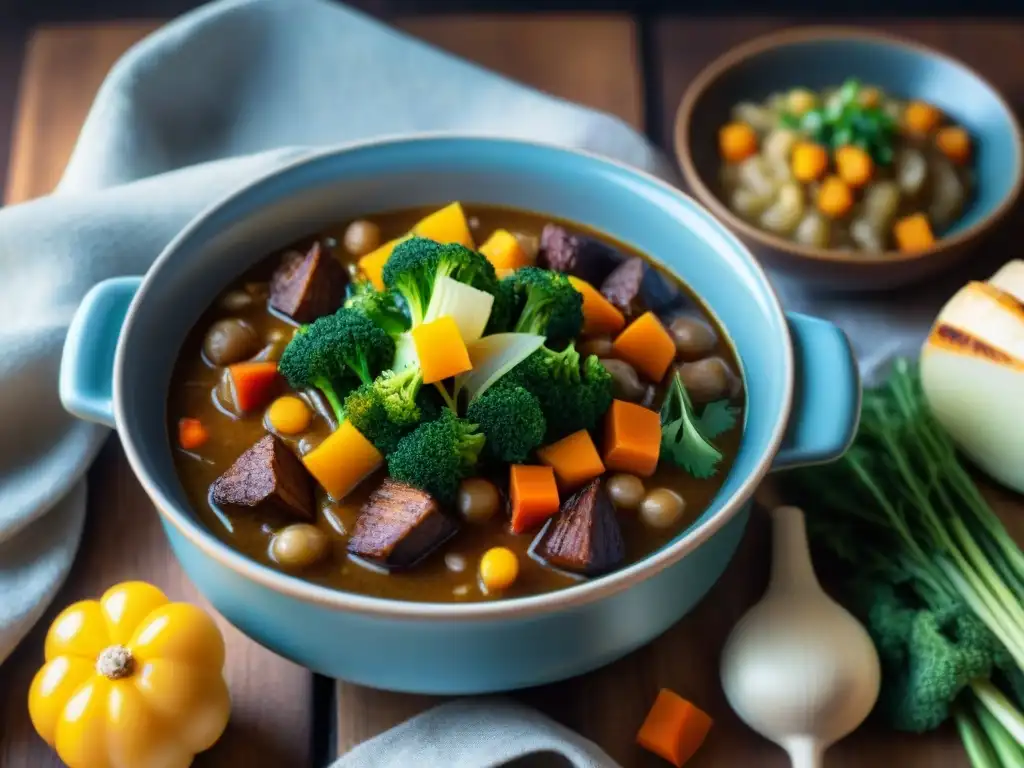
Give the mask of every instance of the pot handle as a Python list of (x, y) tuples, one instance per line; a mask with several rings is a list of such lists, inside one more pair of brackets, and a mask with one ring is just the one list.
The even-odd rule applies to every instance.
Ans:
[(849, 341), (844, 332), (832, 323), (797, 313), (786, 313), (793, 343), (795, 371), (793, 402), (788, 429), (771, 468), (777, 470), (828, 462), (841, 456), (852, 442), (859, 422), (861, 403), (861, 388), (858, 367)]
[(71, 321), (63, 348), (59, 377), (59, 394), (63, 407), (74, 416), (110, 427), (115, 427), (112, 389), (115, 352), (123, 323), (129, 307), (143, 278), (133, 276), (112, 278), (101, 282), (88, 291)]

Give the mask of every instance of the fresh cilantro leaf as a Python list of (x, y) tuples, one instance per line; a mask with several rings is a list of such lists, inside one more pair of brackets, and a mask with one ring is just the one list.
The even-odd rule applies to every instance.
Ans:
[(704, 479), (713, 476), (722, 457), (722, 453), (710, 443), (698, 428), (690, 399), (677, 372), (674, 376), (661, 409), (662, 435), (662, 451), (672, 462), (696, 478)]
[(729, 404), (727, 400), (719, 400), (708, 404), (698, 419), (696, 425), (699, 431), (707, 440), (711, 440), (730, 430), (735, 426), (739, 409)]

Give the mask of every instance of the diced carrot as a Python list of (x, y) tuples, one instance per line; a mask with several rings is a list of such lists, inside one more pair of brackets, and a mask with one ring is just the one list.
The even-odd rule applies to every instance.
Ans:
[(301, 458), (310, 473), (335, 501), (340, 501), (383, 463), (384, 458), (371, 442), (360, 433), (349, 421), (345, 422), (314, 449)]
[(431, 322), (421, 324), (410, 332), (415, 345), (423, 376), (423, 384), (431, 384), (472, 369), (472, 365), (467, 349), (456, 322), (450, 315), (445, 315)]
[(496, 270), (514, 270), (524, 266), (532, 265), (533, 261), (524, 250), (515, 235), (504, 229), (496, 229), (482, 246), (478, 249), (492, 264)]
[(384, 243), (358, 260), (358, 266), (360, 270), (371, 282), (376, 290), (384, 290), (383, 273), (384, 268), (396, 245), (404, 240), (409, 239), (410, 235), (405, 235)]
[(672, 338), (654, 313), (648, 311), (635, 320), (620, 333), (613, 343), (613, 352), (614, 356), (630, 364), (649, 379), (655, 382), (662, 380), (676, 354), (676, 347)]
[(965, 129), (959, 126), (947, 126), (938, 131), (935, 138), (936, 145), (941, 152), (955, 164), (962, 165), (969, 160), (971, 153), (971, 141), (969, 135)]
[(903, 117), (903, 123), (908, 132), (921, 135), (929, 133), (937, 128), (942, 118), (941, 112), (931, 104), (919, 101), (912, 101), (906, 106)]
[(536, 527), (558, 512), (560, 505), (559, 495), (553, 468), (547, 466), (511, 465), (509, 491), (511, 510), (511, 527), (513, 532), (519, 534)]
[(476, 249), (463, 208), (459, 202), (453, 202), (419, 221), (412, 229), (413, 234), (434, 240), (440, 243), (458, 243), (472, 249)]
[(625, 327), (625, 318), (621, 311), (607, 300), (602, 294), (589, 283), (575, 276), (568, 276), (570, 284), (583, 296), (583, 304), (582, 308), (584, 319), (583, 331), (584, 335), (617, 334)]
[(228, 366), (228, 370), (232, 385), (235, 405), (243, 413), (264, 407), (272, 398), (279, 382), (276, 361), (251, 361), (238, 363)]
[(853, 206), (853, 193), (848, 183), (838, 176), (833, 175), (825, 178), (820, 185), (817, 198), (817, 207), (822, 213), (831, 218), (839, 218), (847, 214)]
[(728, 162), (737, 163), (757, 153), (757, 135), (748, 124), (736, 122), (725, 125), (719, 130), (719, 146), (722, 157)]
[(636, 404), (614, 399), (606, 417), (605, 428), (604, 464), (608, 469), (633, 473), (641, 477), (647, 477), (653, 474), (658, 464), (661, 442), (661, 426), (659, 413)]
[(917, 253), (928, 249), (934, 244), (935, 240), (930, 224), (925, 214), (917, 213), (898, 220), (894, 225), (893, 232), (899, 251), (906, 253)]
[(537, 455), (541, 462), (553, 468), (562, 487), (568, 490), (574, 489), (589, 480), (599, 476), (605, 472), (605, 467), (589, 433), (585, 430), (580, 430), (556, 442), (537, 449)]
[(209, 435), (207, 430), (200, 420), (195, 418), (185, 417), (178, 420), (178, 434), (180, 447), (186, 450), (194, 450), (200, 447), (207, 442)]
[(797, 180), (806, 183), (816, 180), (827, 170), (829, 162), (828, 154), (824, 147), (816, 143), (805, 141), (801, 141), (794, 146), (791, 156), (791, 166), (793, 174)]
[(711, 717), (695, 705), (667, 689), (661, 689), (637, 734), (636, 740), (641, 747), (659, 756), (680, 768), (693, 756), (703, 743), (713, 724)]
[(839, 177), (851, 187), (856, 188), (862, 187), (870, 181), (874, 172), (874, 164), (870, 155), (860, 147), (849, 145), (840, 147), (835, 154), (836, 165)]

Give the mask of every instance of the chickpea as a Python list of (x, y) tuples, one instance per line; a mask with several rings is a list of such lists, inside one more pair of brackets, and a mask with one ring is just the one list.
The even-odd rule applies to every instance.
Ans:
[(630, 474), (620, 473), (612, 475), (608, 480), (606, 486), (609, 497), (616, 508), (624, 510), (634, 511), (640, 506), (645, 494), (645, 489), (642, 481), (637, 476)]
[(688, 393), (696, 404), (707, 403), (718, 399), (733, 397), (738, 393), (739, 385), (738, 379), (721, 357), (710, 357), (698, 361), (683, 363), (675, 366)]
[(641, 400), (645, 393), (645, 388), (633, 366), (624, 361), (610, 358), (602, 358), (600, 361), (608, 371), (612, 379), (611, 383), (613, 396), (617, 399), (633, 402)]
[(254, 299), (252, 295), (242, 290), (231, 290), (222, 296), (219, 303), (222, 308), (230, 312), (238, 312), (246, 309), (253, 305)]
[(345, 231), (343, 238), (344, 247), (352, 256), (361, 257), (376, 249), (381, 243), (381, 235), (380, 228), (375, 224), (367, 220), (356, 220), (349, 224)]
[(486, 592), (500, 591), (508, 588), (516, 581), (519, 571), (519, 562), (517, 556), (510, 549), (503, 547), (495, 547), (486, 551), (480, 560), (479, 569), (480, 579), (483, 587)]
[(298, 523), (286, 527), (277, 532), (270, 545), (270, 552), (275, 561), (284, 567), (298, 569), (308, 567), (324, 557), (328, 548), (328, 537), (316, 526), (305, 523)]
[(706, 356), (712, 352), (717, 342), (716, 334), (709, 326), (700, 320), (692, 317), (681, 316), (674, 319), (669, 325), (668, 330), (675, 343), (677, 351), (677, 358), (683, 360), (696, 360)]
[(685, 501), (679, 494), (668, 488), (656, 488), (645, 496), (640, 505), (640, 517), (646, 525), (653, 528), (662, 529), (669, 528), (677, 524), (682, 517), (685, 507)]
[(256, 331), (245, 321), (235, 318), (228, 318), (213, 323), (204, 337), (203, 352), (207, 359), (216, 366), (225, 366), (248, 359), (259, 350), (260, 343)]
[(611, 358), (613, 355), (613, 343), (612, 339), (606, 336), (596, 336), (581, 343), (578, 348), (581, 358), (585, 358), (591, 355), (595, 355), (601, 358)]
[(460, 483), (458, 498), (458, 509), (460, 514), (467, 522), (479, 524), (491, 519), (498, 510), (500, 503), (499, 493), (494, 484), (483, 478), (468, 478)]

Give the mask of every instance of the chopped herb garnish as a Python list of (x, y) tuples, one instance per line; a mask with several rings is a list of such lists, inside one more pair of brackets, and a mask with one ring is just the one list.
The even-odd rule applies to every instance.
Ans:
[(808, 110), (800, 115), (784, 113), (778, 118), (782, 127), (800, 131), (816, 142), (834, 150), (847, 145), (857, 146), (869, 153), (874, 161), (880, 165), (889, 165), (893, 159), (893, 144), (896, 126), (894, 119), (879, 106), (864, 106), (860, 101), (861, 86), (856, 79), (848, 79), (824, 106)]
[(716, 436), (729, 429), (735, 424), (736, 410), (725, 401), (717, 401), (706, 407), (702, 417), (696, 418), (690, 398), (677, 371), (673, 377), (660, 412), (662, 427), (662, 452), (669, 460), (696, 478), (703, 479), (713, 476), (723, 455), (711, 442), (705, 428)]

